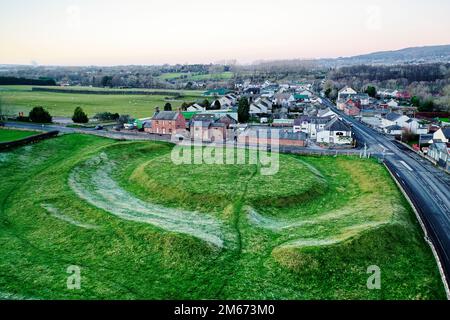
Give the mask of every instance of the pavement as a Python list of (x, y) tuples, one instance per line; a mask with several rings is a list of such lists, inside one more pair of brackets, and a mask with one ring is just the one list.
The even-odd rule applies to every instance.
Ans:
[(418, 213), (426, 230), (427, 238), (431, 243), (439, 264), (448, 295), (449, 295), (450, 277), (450, 179), (449, 175), (437, 168), (430, 162), (424, 159), (408, 148), (396, 142), (391, 138), (384, 135), (358, 121), (351, 117), (347, 116), (337, 109), (335, 105), (328, 100), (324, 100), (325, 104), (336, 112), (346, 121), (352, 124), (354, 131), (358, 138), (367, 144), (369, 152), (383, 161), (406, 192)]

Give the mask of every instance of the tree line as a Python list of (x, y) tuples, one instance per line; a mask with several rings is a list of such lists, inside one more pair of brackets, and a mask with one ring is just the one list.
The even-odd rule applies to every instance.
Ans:
[(47, 86), (56, 86), (56, 82), (54, 79), (46, 78), (43, 77), (38, 79), (33, 79), (23, 78), (4, 76), (0, 76), (0, 85), (26, 85)]

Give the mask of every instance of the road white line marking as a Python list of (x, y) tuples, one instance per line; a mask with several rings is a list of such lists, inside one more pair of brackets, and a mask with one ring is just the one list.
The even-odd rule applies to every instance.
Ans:
[(400, 164), (401, 162), (403, 166), (407, 169), (412, 172), (413, 170), (411, 167), (402, 160), (400, 160)]

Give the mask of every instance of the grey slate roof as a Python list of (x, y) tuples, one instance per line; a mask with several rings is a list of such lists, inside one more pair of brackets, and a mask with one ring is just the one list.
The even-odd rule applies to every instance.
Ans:
[(389, 131), (400, 130), (404, 129), (400, 126), (398, 125), (392, 125), (385, 128)]
[(196, 114), (198, 115), (194, 115), (191, 120), (194, 121), (211, 121), (211, 122), (215, 121), (218, 117), (214, 114)]
[(450, 139), (450, 127), (446, 127), (442, 129), (444, 136), (448, 139)]
[(422, 134), (421, 136), (420, 134), (419, 143), (420, 145), (425, 144), (429, 143), (428, 142), (433, 140), (433, 134)]
[[(298, 132), (294, 133), (293, 131), (280, 130), (276, 130), (278, 133), (278, 138), (281, 140), (302, 140), (306, 141), (307, 137), (306, 133), (302, 132)], [(268, 129), (259, 129), (257, 130), (250, 130), (246, 133), (250, 137), (265, 138), (271, 139), (272, 137), (272, 130)]]
[(396, 113), (391, 112), (391, 113), (386, 114), (385, 117), (386, 119), (390, 121), (394, 121), (401, 117), (401, 115)]
[(329, 122), (332, 118), (331, 117), (327, 117), (309, 116), (302, 116), (294, 120), (294, 125), (297, 126), (301, 125), (304, 122), (306, 122), (314, 124), (325, 124)]
[(160, 112), (154, 115), (152, 119), (153, 120), (176, 120), (178, 116), (179, 112), (175, 111), (160, 111)]
[(333, 131), (351, 131), (351, 128), (346, 124), (342, 121), (337, 118), (333, 118), (324, 128), (324, 130)]
[(330, 108), (326, 108), (318, 111), (318, 116), (320, 117), (329, 112), (332, 111)]
[(211, 121), (205, 120), (207, 121), (194, 121), (192, 122), (192, 126), (199, 127), (203, 127), (208, 128), (212, 123), (212, 121)]

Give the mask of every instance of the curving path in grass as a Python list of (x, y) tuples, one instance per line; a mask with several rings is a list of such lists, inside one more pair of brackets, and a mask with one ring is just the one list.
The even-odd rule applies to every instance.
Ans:
[(97, 208), (102, 209), (123, 219), (137, 222), (148, 223), (169, 231), (177, 232), (193, 236), (216, 246), (220, 248), (224, 247), (224, 235), (222, 222), (212, 217), (196, 212), (172, 209), (142, 201), (119, 186), (110, 176), (110, 174), (115, 165), (113, 161), (109, 161), (106, 153), (102, 153), (98, 156), (90, 159), (82, 165), (75, 168), (71, 173), (69, 179), (69, 185), (78, 196)]
[(68, 223), (75, 226), (85, 229), (98, 229), (99, 227), (95, 225), (89, 224), (84, 223), (76, 220), (64, 214), (57, 208), (54, 205), (50, 204), (41, 204), (41, 207), (45, 209), (51, 216), (55, 218)]

